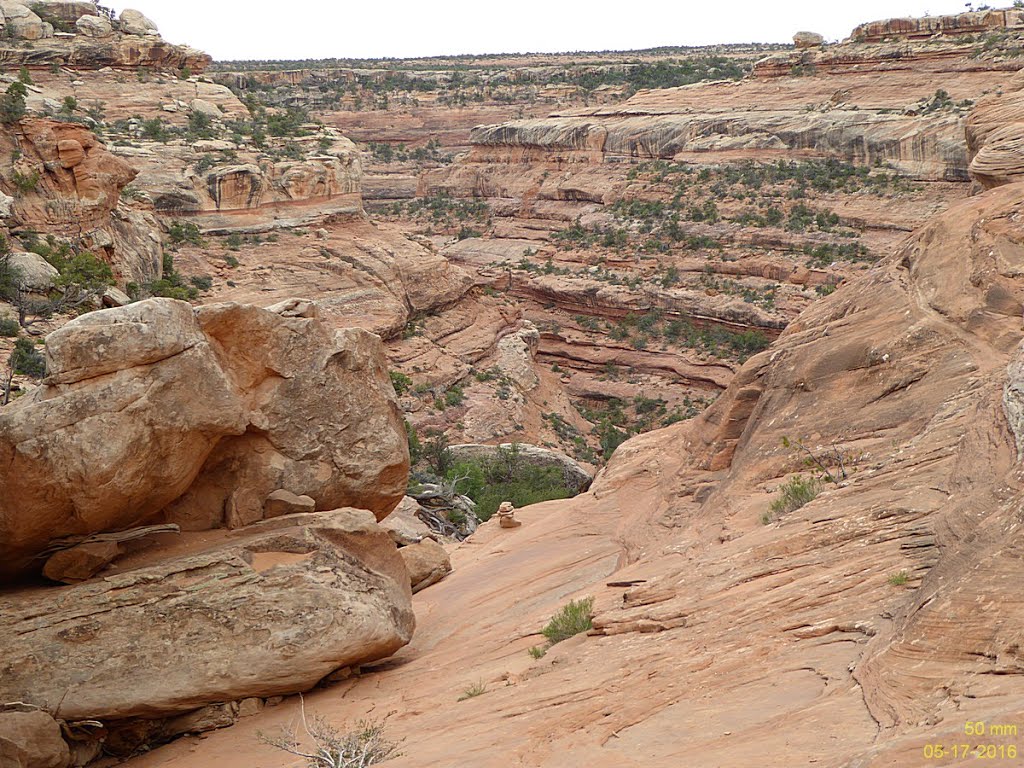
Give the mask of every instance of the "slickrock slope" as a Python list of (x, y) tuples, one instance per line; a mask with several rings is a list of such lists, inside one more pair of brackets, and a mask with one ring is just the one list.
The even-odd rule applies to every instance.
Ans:
[[(1006, 185), (959, 204), (914, 235), (892, 258), (802, 313), (767, 351), (749, 360), (717, 403), (700, 418), (625, 443), (585, 496), (522, 510), (523, 528), (505, 532), (490, 522), (453, 555), (454, 574), (413, 600), (420, 622), (415, 640), (392, 661), (339, 688), (307, 697), (305, 707), (338, 723), (394, 709), (387, 731), (411, 746), (394, 765), (665, 766), (922, 765), (924, 744), (963, 741), (965, 720), (1018, 724), (1024, 711), (1024, 686), (1020, 685), (1019, 508), (1024, 487), (1018, 460), (1020, 397), (1018, 350), (1021, 339), (1024, 185)], [(294, 718), (294, 704), (198, 742), (182, 741), (132, 762), (135, 767), (160, 766), (282, 764), (282, 756), (257, 743), (254, 735)], [(801, 508), (761, 522), (782, 479), (804, 469), (801, 450), (782, 444), (785, 436), (821, 454), (835, 446), (851, 475)], [(595, 631), (556, 646), (540, 661), (527, 655), (546, 619), (572, 596), (596, 595)], [(458, 702), (463, 691), (481, 681), (486, 693)], [(631, 588), (607, 587), (612, 580), (645, 580)], [(985, 743), (1016, 743), (1016, 739), (989, 736)]]
[(62, 327), (47, 338), (47, 377), (41, 387), (0, 411), (0, 522), (3, 539), (0, 577), (41, 569), (40, 555), (56, 539), (123, 529), (155, 521), (180, 524), (186, 531), (241, 526), (263, 519), (266, 496), (279, 489), (313, 498), (319, 510), (358, 505), (384, 518), (404, 495), (408, 460), (405, 433), (387, 374), (380, 340), (360, 329), (332, 330), (315, 318), (315, 304), (292, 301), (270, 311), (239, 304), (217, 304), (195, 310), (185, 302), (154, 299), (120, 308), (90, 313)]

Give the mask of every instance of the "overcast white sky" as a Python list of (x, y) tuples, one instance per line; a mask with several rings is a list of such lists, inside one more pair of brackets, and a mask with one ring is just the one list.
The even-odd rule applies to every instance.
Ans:
[(482, 3), (477, 0), (244, 0), (137, 0), (101, 2), (118, 10), (132, 6), (152, 18), (168, 41), (193, 45), (220, 59), (376, 58), (475, 53), (580, 51), (739, 42), (788, 42), (796, 30), (818, 31), (829, 40), (845, 38), (857, 23), (898, 16), (936, 15), (964, 11), (964, 3), (953, 0), (775, 0), (700, 0), (636, 0), (614, 3), (519, 0), (514, 3)]

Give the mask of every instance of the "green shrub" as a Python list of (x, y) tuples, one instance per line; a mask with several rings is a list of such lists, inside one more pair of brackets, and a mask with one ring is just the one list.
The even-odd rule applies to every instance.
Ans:
[(10, 365), (15, 373), (35, 378), (42, 378), (46, 372), (45, 358), (38, 351), (35, 344), (29, 338), (18, 338), (15, 342), (15, 347), (10, 356)]
[(15, 320), (7, 318), (0, 318), (0, 336), (5, 337), (15, 337), (19, 334), (20, 328), (19, 323)]
[(486, 684), (481, 681), (479, 681), (466, 689), (458, 699), (458, 701), (466, 700), (483, 694), (487, 692)]
[(462, 387), (458, 386), (453, 386), (445, 392), (444, 399), (445, 406), (452, 407), (459, 405), (464, 401), (464, 393)]
[(539, 659), (546, 655), (546, 649), (538, 646), (533, 646), (527, 650), (531, 657), (535, 659)]
[(144, 120), (142, 124), (142, 137), (148, 140), (157, 141), (166, 143), (173, 136), (159, 117)]
[(20, 193), (25, 194), (34, 191), (37, 187), (41, 177), (38, 171), (32, 170), (26, 173), (22, 173), (19, 171), (13, 171), (11, 179), (13, 184)]
[(389, 375), (394, 388), (397, 395), (401, 396), (408, 391), (412, 384), (411, 378), (404, 374), (398, 371), (391, 371)]
[(909, 575), (904, 571), (899, 571), (901, 572), (891, 575), (888, 580), (888, 583), (893, 586), (902, 586), (908, 583), (909, 579)]
[(458, 491), (472, 499), (477, 505), (476, 514), (481, 521), (487, 521), (496, 511), (501, 502), (510, 501), (518, 508), (549, 500), (567, 498), (574, 494), (566, 485), (560, 468), (539, 466), (527, 463), (519, 457), (518, 447), (513, 445), (511, 449), (499, 448), (495, 457), (491, 459), (463, 460), (447, 467), (443, 475), (448, 480), (459, 480)]
[(556, 613), (542, 631), (551, 646), (586, 631), (592, 629), (593, 596), (569, 602), (557, 614)]
[(770, 509), (773, 515), (785, 514), (797, 510), (811, 501), (819, 494), (822, 488), (822, 480), (812, 476), (796, 475), (780, 487), (781, 496), (771, 502)]
[(194, 276), (190, 278), (190, 282), (193, 286), (201, 291), (208, 291), (212, 289), (213, 283), (212, 277), (203, 275), (205, 276)]
[(168, 230), (169, 238), (173, 244), (188, 243), (201, 246), (203, 242), (199, 227), (194, 223), (175, 220), (169, 225)]

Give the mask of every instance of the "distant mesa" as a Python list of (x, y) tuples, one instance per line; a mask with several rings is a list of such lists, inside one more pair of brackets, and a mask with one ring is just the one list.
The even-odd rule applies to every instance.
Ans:
[(1012, 9), (978, 11), (949, 15), (914, 18), (897, 18), (870, 22), (857, 26), (850, 35), (853, 42), (871, 43), (893, 38), (912, 39), (922, 39), (940, 36), (974, 34), (999, 29), (1024, 28), (1024, 9), (1010, 8)]

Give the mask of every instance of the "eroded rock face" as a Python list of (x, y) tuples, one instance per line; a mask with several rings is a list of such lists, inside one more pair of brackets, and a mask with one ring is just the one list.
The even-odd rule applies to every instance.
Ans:
[[(12, 193), (10, 209), (5, 217), (8, 227), (73, 239), (111, 264), (117, 276), (124, 281), (146, 282), (160, 276), (162, 253), (158, 224), (150, 213), (130, 210), (120, 198), (121, 190), (136, 177), (137, 171), (128, 163), (112, 154), (93, 134), (81, 125), (45, 119), (24, 119), (10, 131), (0, 131), (0, 152), (18, 155), (18, 160), (5, 172), (0, 172), (0, 186)], [(15, 173), (32, 182), (31, 188), (15, 184)]]
[(344, 509), (266, 521), (213, 550), (74, 587), (34, 592), (0, 600), (0, 632), (5, 650), (0, 677), (0, 699), (60, 708), (62, 718), (114, 720), (164, 717), (218, 702), (306, 690), (338, 668), (386, 657), (410, 640), (414, 626), (408, 573), (388, 536), (365, 510)]
[(972, 178), (987, 189), (1020, 180), (1024, 175), (1024, 72), (1018, 72), (1004, 87), (981, 98), (967, 119), (965, 128), (968, 147), (972, 156), (969, 171)]
[(62, 737), (60, 725), (49, 715), (44, 712), (37, 711), (10, 711), (0, 713), (0, 764), (5, 768), (67, 768), (71, 763), (70, 750)]
[(942, 35), (957, 35), (972, 34), (999, 29), (1018, 29), (1024, 26), (1024, 10), (1014, 8), (1010, 9), (977, 11), (958, 14), (907, 18), (897, 18), (865, 23), (856, 27), (851, 34), (852, 39), (859, 42), (877, 42), (888, 38), (903, 39), (919, 39)]
[(404, 430), (387, 374), (380, 340), (363, 330), (349, 329), (334, 333), (313, 317), (285, 317), (270, 311), (233, 303), (194, 309), (186, 303), (165, 298), (84, 315), (47, 338), (48, 377), (43, 386), (0, 412), (0, 462), (9, 469), (0, 480), (1, 578), (41, 567), (34, 558), (54, 538), (123, 529), (159, 517), (197, 531), (224, 526), (229, 510), (249, 523), (263, 518), (263, 500), (277, 488), (313, 497), (319, 510), (356, 505), (384, 518), (403, 496), (409, 457)]

